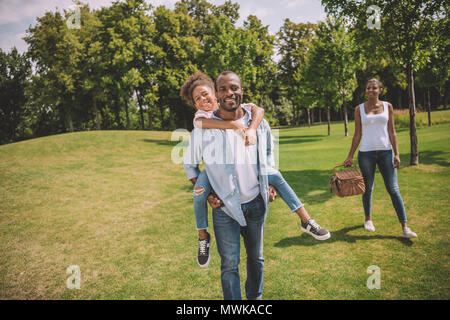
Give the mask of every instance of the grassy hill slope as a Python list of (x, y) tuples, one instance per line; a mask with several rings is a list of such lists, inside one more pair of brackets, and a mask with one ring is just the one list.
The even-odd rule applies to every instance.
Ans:
[[(195, 262), (197, 243), (192, 203), (192, 188), (181, 165), (172, 163), (171, 152), (177, 142), (170, 142), (171, 132), (117, 131), (100, 131), (65, 134), (30, 140), (0, 147), (0, 299), (221, 299), (220, 263), (213, 235), (211, 265), (206, 269), (200, 269)], [(326, 125), (279, 130), (279, 168), (317, 222), (330, 230), (332, 237), (327, 241), (319, 242), (300, 231), (298, 220), (279, 197), (272, 203), (266, 225), (265, 242), (265, 283), (263, 299), (450, 299), (449, 220), (448, 215), (450, 187), (450, 123), (418, 129), (420, 166), (409, 168), (409, 133), (407, 129), (398, 130), (402, 163), (399, 173), (399, 184), (412, 230), (418, 233), (419, 238), (412, 241), (400, 239), (401, 229), (380, 174), (376, 176), (373, 209), (376, 233), (369, 233), (362, 228), (364, 216), (360, 197), (338, 198), (330, 194), (328, 185), (332, 167), (345, 160), (352, 138), (343, 136), (343, 124), (332, 124), (332, 136), (326, 136)], [(69, 290), (66, 286), (66, 269), (71, 265), (78, 265), (81, 271), (81, 290)], [(377, 265), (381, 271), (381, 289), (370, 290), (366, 287), (367, 267)], [(245, 279), (245, 257), (242, 248), (241, 279)]]

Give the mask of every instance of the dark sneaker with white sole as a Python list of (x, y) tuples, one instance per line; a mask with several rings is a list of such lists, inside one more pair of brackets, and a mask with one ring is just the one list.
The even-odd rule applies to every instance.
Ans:
[(310, 219), (305, 223), (301, 223), (301, 229), (302, 231), (311, 235), (316, 239), (319, 240), (325, 240), (330, 238), (330, 234), (329, 231), (321, 227), (316, 223), (314, 219)]
[(207, 239), (201, 240), (199, 238), (199, 245), (197, 261), (200, 267), (206, 267), (209, 265), (210, 259), (210, 243), (211, 237), (209, 233), (206, 234), (208, 235)]

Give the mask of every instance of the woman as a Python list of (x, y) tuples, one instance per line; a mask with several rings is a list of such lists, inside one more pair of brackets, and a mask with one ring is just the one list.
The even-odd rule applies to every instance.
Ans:
[(374, 184), (374, 177), (376, 164), (383, 177), (386, 188), (390, 196), (403, 231), (403, 237), (408, 238), (414, 238), (418, 236), (408, 228), (406, 214), (403, 201), (399, 191), (397, 179), (397, 168), (399, 168), (400, 162), (397, 137), (394, 125), (394, 120), (393, 107), (390, 103), (378, 100), (382, 90), (382, 85), (380, 81), (376, 79), (370, 79), (366, 85), (366, 93), (368, 101), (357, 106), (355, 110), (355, 133), (352, 142), (351, 148), (347, 158), (344, 162), (345, 167), (353, 164), (353, 156), (361, 141), (358, 156), (358, 161), (364, 180), (366, 190), (362, 198), (365, 216), (364, 228), (369, 231), (375, 231), (371, 216), (371, 212), (372, 192)]

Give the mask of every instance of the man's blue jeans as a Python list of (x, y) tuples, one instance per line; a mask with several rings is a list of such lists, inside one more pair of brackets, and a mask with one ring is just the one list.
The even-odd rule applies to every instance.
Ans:
[(221, 258), (221, 280), (224, 300), (242, 300), (239, 272), (238, 268), (240, 261), (240, 235), (244, 236), (243, 237), (247, 255), (247, 279), (245, 285), (246, 298), (250, 300), (261, 299), (263, 288), (263, 271), (264, 267), (263, 246), (264, 229), (266, 217), (265, 210), (265, 205), (262, 196), (258, 195), (255, 199), (247, 203), (241, 205), (246, 220), (247, 226), (241, 227), (237, 221), (233, 219), (220, 209), (213, 209), (213, 221), (215, 236), (219, 254)]
[(365, 152), (359, 151), (358, 156), (358, 161), (365, 184), (365, 192), (362, 197), (363, 206), (366, 218), (371, 216), (372, 191), (374, 186), (374, 178), (376, 166), (377, 164), (379, 170), (383, 177), (386, 189), (390, 196), (397, 215), (400, 222), (406, 222), (407, 220), (404, 204), (400, 193), (397, 178), (397, 169), (393, 169), (393, 160), (394, 156), (392, 150), (382, 150), (378, 151), (367, 151)]
[[(194, 201), (194, 210), (196, 221), (196, 226), (197, 230), (208, 229), (207, 209), (207, 198), (211, 191), (211, 187), (205, 170), (203, 170), (198, 177), (194, 188), (204, 188), (199, 192), (194, 191), (193, 199)], [(302, 207), (303, 205), (296, 195), (292, 188), (289, 185), (279, 171), (274, 174), (268, 175), (269, 184), (274, 186), (281, 197), (291, 210), (293, 212)]]

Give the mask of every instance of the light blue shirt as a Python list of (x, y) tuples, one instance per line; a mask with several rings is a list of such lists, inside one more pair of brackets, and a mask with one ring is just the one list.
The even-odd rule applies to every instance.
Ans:
[[(204, 159), (205, 168), (210, 184), (224, 205), (221, 209), (242, 226), (246, 226), (246, 222), (241, 207), (241, 200), (235, 165), (233, 152), (225, 130), (221, 129), (206, 129), (194, 128), (191, 134), (189, 145), (184, 156), (184, 167), (189, 179), (197, 177), (200, 174), (199, 165)], [(261, 195), (265, 203), (266, 215), (269, 207), (268, 174), (272, 174), (277, 171), (274, 169), (273, 146), (273, 139), (269, 124), (264, 119), (256, 131), (257, 139), (257, 151), (258, 157), (257, 162), (259, 186)], [(243, 109), (248, 115), (248, 125), (250, 125), (252, 118), (249, 106), (243, 105)], [(216, 111), (211, 118), (219, 120), (224, 120), (216, 116)]]

